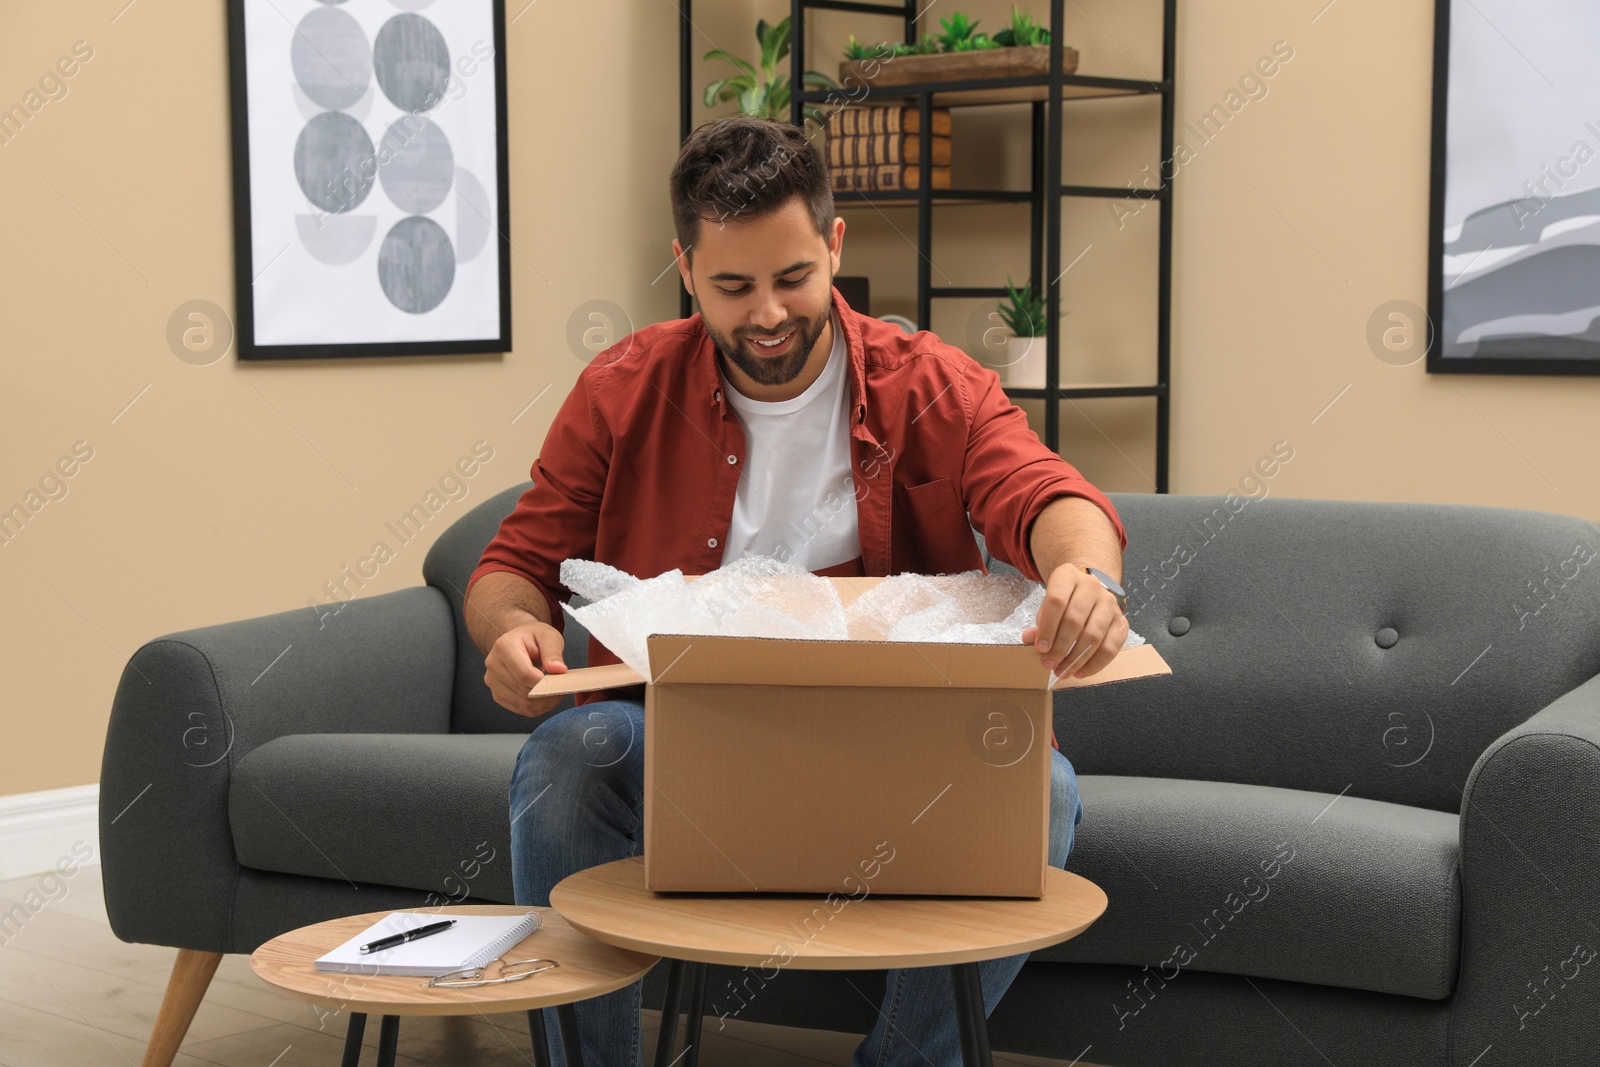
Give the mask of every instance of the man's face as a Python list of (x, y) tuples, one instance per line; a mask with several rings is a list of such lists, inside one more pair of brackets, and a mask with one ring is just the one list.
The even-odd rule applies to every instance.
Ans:
[[(684, 281), (721, 356), (759, 385), (778, 386), (794, 381), (805, 370), (811, 353), (829, 320), (832, 280), (838, 268), (844, 221), (836, 218), (829, 242), (817, 234), (803, 198), (795, 196), (779, 209), (756, 219), (702, 220), (691, 266), (677, 241), (674, 246)], [(760, 342), (778, 340), (772, 347)]]

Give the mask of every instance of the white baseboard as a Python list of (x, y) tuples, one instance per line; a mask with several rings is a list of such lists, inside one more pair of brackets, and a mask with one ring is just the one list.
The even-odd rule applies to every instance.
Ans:
[[(64, 859), (76, 866), (99, 863), (98, 783), (0, 797), (0, 881), (48, 872)], [(93, 850), (93, 857), (85, 861), (82, 856), (84, 844)]]

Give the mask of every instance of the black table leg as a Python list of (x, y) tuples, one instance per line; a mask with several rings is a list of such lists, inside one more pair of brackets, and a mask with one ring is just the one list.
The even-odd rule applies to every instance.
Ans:
[(351, 1013), (347, 1026), (347, 1034), (341, 1067), (358, 1067), (362, 1051), (362, 1045), (367, 1017), (365, 1013)]
[(542, 1009), (527, 1010), (532, 1048), (534, 1056), (535, 1067), (551, 1067), (548, 1038)]
[(952, 984), (964, 1065), (968, 1067), (994, 1067), (989, 1043), (980, 976), (976, 962), (951, 965)]
[(569, 1002), (556, 1006), (558, 1025), (567, 1067), (583, 1067), (583, 1057), (573, 1004)]
[(701, 1042), (707, 979), (708, 964), (701, 962), (694, 962), (689, 964), (692, 976), (685, 1029), (685, 1048), (684, 1067), (697, 1067)]
[(677, 1029), (681, 1007), (685, 962), (678, 959), (670, 959), (667, 987), (663, 1004), (655, 1063), (655, 1067), (671, 1067), (673, 1060), (673, 1051), (676, 1045)]
[(398, 1030), (400, 1021), (398, 1016), (386, 1015), (381, 1017), (378, 1050), (377, 1067), (394, 1067), (397, 1048)]

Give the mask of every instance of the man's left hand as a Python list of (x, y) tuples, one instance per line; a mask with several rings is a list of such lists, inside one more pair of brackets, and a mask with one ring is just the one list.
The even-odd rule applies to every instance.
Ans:
[(1072, 564), (1062, 564), (1050, 574), (1035, 625), (1024, 629), (1021, 642), (1032, 644), (1040, 651), (1042, 664), (1059, 678), (1069, 673), (1081, 678), (1095, 674), (1111, 662), (1121, 649), (1130, 629), (1113, 594), (1092, 575)]

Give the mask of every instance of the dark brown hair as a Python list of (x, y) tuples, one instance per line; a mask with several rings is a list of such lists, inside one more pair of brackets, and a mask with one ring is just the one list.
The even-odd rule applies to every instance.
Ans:
[(692, 264), (692, 248), (699, 238), (700, 222), (753, 218), (778, 209), (796, 195), (804, 197), (819, 235), (827, 239), (835, 214), (826, 161), (803, 127), (742, 114), (709, 121), (693, 131), (683, 144), (670, 177), (670, 194), (676, 236)]

